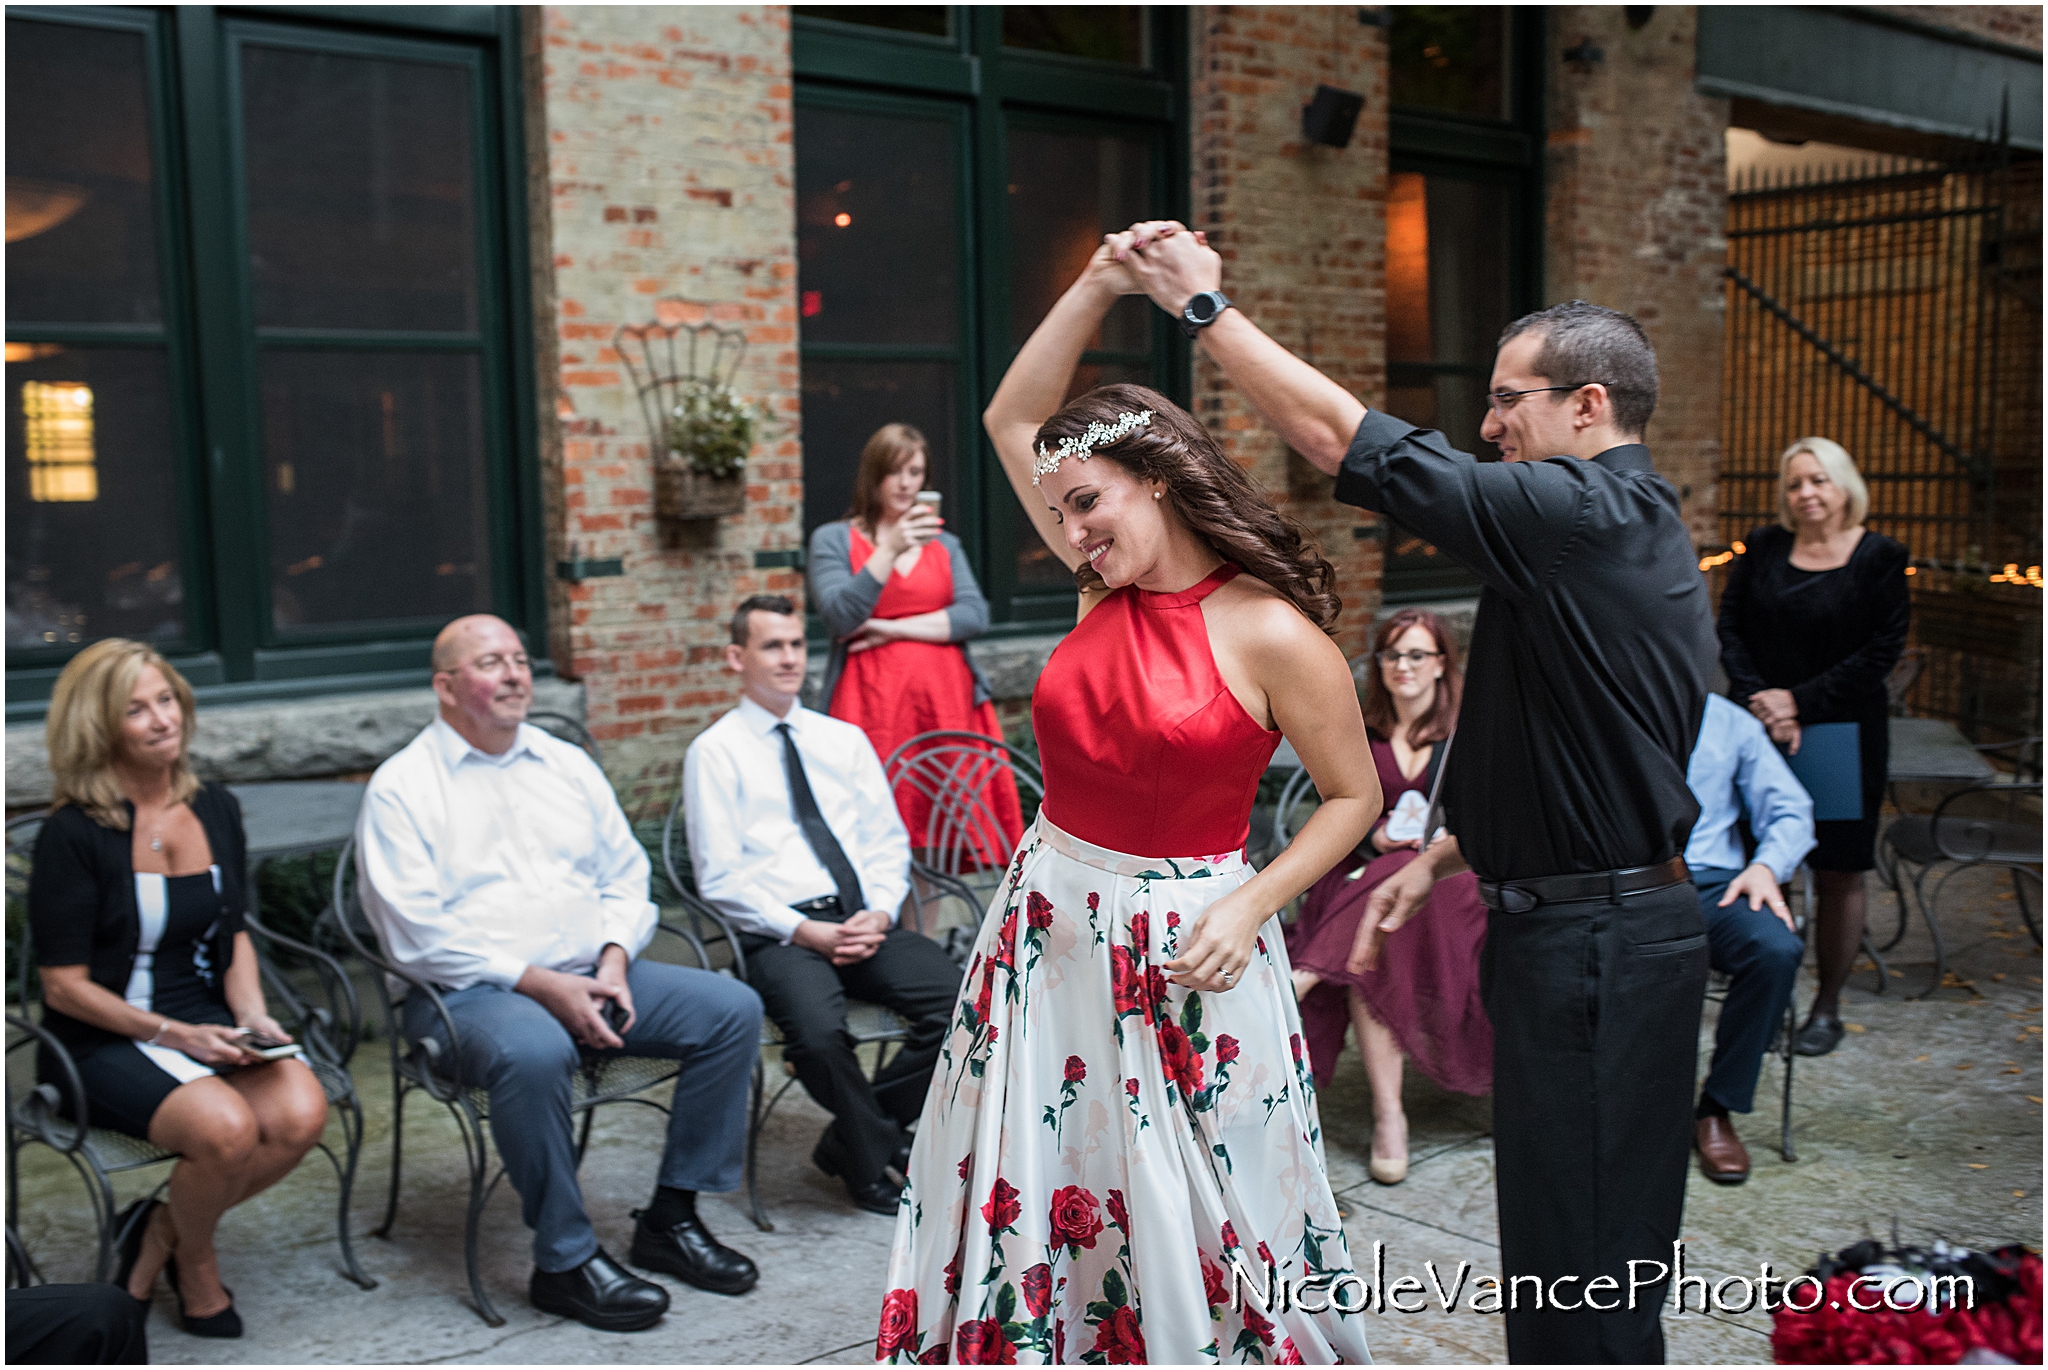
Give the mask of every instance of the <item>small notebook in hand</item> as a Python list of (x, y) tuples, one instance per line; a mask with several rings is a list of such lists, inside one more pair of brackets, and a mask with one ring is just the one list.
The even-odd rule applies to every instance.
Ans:
[(1843, 722), (1803, 726), (1798, 753), (1785, 758), (1789, 767), (1813, 800), (1815, 821), (1859, 820), (1863, 815), (1859, 723)]

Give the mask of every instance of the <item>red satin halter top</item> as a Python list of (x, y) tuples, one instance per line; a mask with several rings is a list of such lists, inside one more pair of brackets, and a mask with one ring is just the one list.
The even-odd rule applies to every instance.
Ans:
[(1044, 812), (1052, 823), (1086, 842), (1135, 856), (1187, 857), (1226, 854), (1245, 846), (1255, 789), (1282, 736), (1259, 726), (1230, 691), (1216, 666), (1200, 601), (1241, 570), (1227, 562), (1202, 581), (1180, 593), (1154, 593), (1127, 586), (1116, 589), (1083, 618), (1052, 654), (1034, 690), (1033, 717), (1045, 782)]

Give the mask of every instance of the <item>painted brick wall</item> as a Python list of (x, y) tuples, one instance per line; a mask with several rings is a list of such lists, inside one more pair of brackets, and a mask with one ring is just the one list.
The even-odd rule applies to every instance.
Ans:
[[(551, 656), (586, 685), (589, 723), (629, 812), (657, 811), (671, 799), (687, 741), (738, 698), (722, 660), (725, 622), (738, 599), (761, 590), (802, 596), (800, 572), (754, 570), (755, 551), (799, 546), (801, 501), (788, 10), (779, 6), (543, 7), (532, 22), (531, 92), (546, 152), (547, 204), (538, 214), (551, 273), (538, 301), (555, 360), (542, 376), (555, 429), (542, 445), (562, 494), (549, 530), (549, 566), (576, 548), (587, 559), (622, 558), (625, 575), (560, 587), (551, 618)], [(677, 536), (656, 526), (648, 431), (613, 336), (618, 327), (714, 320), (744, 329), (749, 345), (736, 388), (773, 406), (780, 423), (749, 463), (746, 512)]]
[(1696, 543), (1714, 542), (1714, 475), (1718, 468), (1723, 355), (1727, 101), (1700, 96), (1694, 89), (1696, 9), (1658, 6), (1643, 29), (1629, 27), (1622, 7), (1551, 7), (1547, 51), (1557, 53), (1589, 37), (1605, 58), (1585, 71), (1558, 64), (1549, 75), (1545, 303), (1581, 298), (1629, 312), (1639, 320), (1659, 353), (1661, 398), (1647, 438), (1660, 471), (1678, 487)]
[[(1225, 291), (1267, 332), (1371, 404), (1380, 403), (1384, 385), (1384, 213), (1387, 170), (1385, 47), (1383, 29), (1359, 23), (1356, 7), (1208, 6), (1191, 10), (1192, 217), (1225, 259)], [(1379, 598), (1380, 542), (1352, 536), (1375, 519), (1330, 498), (1331, 482), (1284, 446), (1199, 351), (1193, 384), (1197, 415), (1223, 438), (1226, 448), (1291, 514), (1315, 531), (1338, 572), (1337, 591), (1345, 603), (1339, 641), (1349, 655), (1362, 650)], [(1300, 112), (1319, 82), (1359, 92), (1367, 101), (1350, 146), (1342, 149), (1305, 144)]]

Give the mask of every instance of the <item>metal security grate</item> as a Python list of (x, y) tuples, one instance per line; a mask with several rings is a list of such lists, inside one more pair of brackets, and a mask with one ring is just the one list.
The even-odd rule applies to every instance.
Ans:
[[(1783, 448), (1803, 436), (1832, 437), (1854, 456), (1871, 490), (1868, 526), (1905, 544), (1916, 558), (1915, 639), (1925, 665), (1907, 703), (1916, 711), (2002, 732), (2038, 731), (2041, 444), (2040, 163), (2017, 163), (2003, 146), (1970, 146), (1941, 163), (1886, 158), (1855, 167), (1748, 175), (1730, 195), (1719, 527), (1724, 546), (1777, 519), (1777, 463)], [(2011, 640), (2016, 621), (2035, 624), (2025, 641)]]

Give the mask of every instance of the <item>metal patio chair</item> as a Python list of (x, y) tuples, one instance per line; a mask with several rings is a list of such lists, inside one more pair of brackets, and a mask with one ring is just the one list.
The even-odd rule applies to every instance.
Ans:
[[(1945, 798), (1932, 814), (1906, 814), (1892, 820), (1878, 843), (1877, 873), (1894, 895), (1897, 911), (1896, 929), (1880, 950), (1889, 951), (1902, 940), (1910, 919), (1908, 891), (1931, 936), (1936, 960), (1928, 987), (1912, 998), (1922, 998), (1941, 987), (1947, 976), (1946, 944), (1940, 928), (1939, 903), (1950, 880), (1966, 871), (1987, 867), (2008, 871), (2022, 921), (2038, 947), (2042, 941), (2037, 913), (2042, 877), (2042, 823), (2037, 809), (2043, 786), (2039, 780), (1998, 780), (1961, 789)], [(2039, 746), (2040, 738), (1978, 747), (1981, 753), (2017, 748), (2020, 775), (2027, 774), (2026, 748)], [(1944, 866), (1931, 894), (1927, 887), (1930, 876)], [(2028, 881), (2033, 883), (2034, 904), (2029, 902)]]
[[(71, 1055), (37, 1018), (41, 990), (26, 919), (14, 955), (13, 1012), (8, 1013), (7, 1222), (11, 1239), (19, 1243), (19, 1155), (27, 1144), (44, 1145), (64, 1156), (85, 1183), (97, 1233), (96, 1281), (110, 1279), (125, 1231), (115, 1230), (118, 1216), (112, 1176), (176, 1161), (177, 1154), (121, 1132), (91, 1126), (90, 1111)], [(360, 1011), (352, 983), (340, 965), (323, 952), (268, 929), (253, 913), (245, 916), (262, 979), (279, 1020), (304, 1047), (304, 1059), (319, 1080), (343, 1136), (340, 1154), (323, 1138), (317, 1146), (335, 1168), (339, 1184), (337, 1229), (344, 1276), (366, 1290), (377, 1286), (356, 1261), (349, 1228), (349, 1208), (364, 1132), (362, 1108), (347, 1066), (361, 1035)], [(6, 825), (7, 898), (10, 906), (24, 902), (34, 840), (45, 813), (17, 817)], [(30, 1283), (42, 1278), (25, 1247), (9, 1253)], [(37, 1051), (49, 1053), (58, 1083), (37, 1083)], [(287, 956), (301, 971), (296, 979), (279, 968), (279, 955)]]
[[(402, 1119), (407, 1096), (419, 1091), (446, 1107), (457, 1126), (468, 1162), (469, 1194), (465, 1225), (465, 1265), (477, 1313), (492, 1328), (505, 1325), (481, 1282), (478, 1255), (480, 1217), (504, 1170), (490, 1176), (489, 1101), (486, 1089), (460, 1084), (450, 1072), (460, 1056), (460, 1034), (439, 993), (429, 982), (389, 961), (363, 913), (355, 878), (354, 843), (351, 839), (336, 863), (330, 904), (321, 916), (323, 932), (338, 937), (379, 975), (377, 999), (383, 1012), (392, 1070), (392, 1168), (385, 1215), (372, 1235), (388, 1238), (396, 1220), (402, 1176)], [(668, 1115), (667, 1103), (639, 1095), (675, 1077), (682, 1065), (674, 1060), (617, 1053), (585, 1053), (571, 1084), (571, 1112), (583, 1116), (576, 1147), (579, 1163), (588, 1145), (596, 1107), (616, 1102), (642, 1104)], [(404, 1032), (402, 1003), (411, 994), (423, 995), (449, 1043), (445, 1049), (434, 1038), (412, 1039)], [(664, 922), (656, 928), (680, 943), (698, 967), (711, 968), (704, 944), (689, 931)]]
[(580, 747), (601, 767), (603, 762), (600, 747), (584, 723), (568, 714), (550, 710), (536, 710), (528, 713), (525, 721), (559, 739)]
[[(702, 944), (709, 949), (724, 944), (716, 969), (745, 983), (747, 979), (744, 946), (726, 918), (699, 896), (687, 852), (684, 795), (680, 788), (663, 825), (661, 847), (664, 875)], [(766, 1090), (766, 1068), (757, 1056), (754, 1068), (745, 1172), (748, 1210), (759, 1231), (775, 1230), (759, 1192), (757, 1158), (759, 1140), (771, 1111), (797, 1082), (793, 1067), (783, 1061), (783, 1079), (772, 1094)], [(870, 1079), (883, 1069), (891, 1045), (901, 1045), (909, 1024), (883, 1006), (848, 997), (847, 1031), (858, 1047), (875, 1045), (876, 1057)], [(981, 904), (970, 889), (957, 879), (913, 862), (913, 898), (922, 914), (923, 903), (953, 898), (963, 901), (978, 923)], [(762, 1046), (782, 1047), (784, 1040), (772, 1019), (763, 1017)]]
[[(968, 730), (934, 730), (911, 737), (893, 751), (884, 766), (885, 781), (900, 807), (905, 794), (918, 794), (930, 803), (923, 831), (910, 833), (911, 848), (919, 854), (918, 869), (947, 876), (976, 891), (974, 918), (1012, 859), (988, 794), (988, 785), (1006, 771), (1014, 781), (1025, 826), (1030, 827), (1044, 798), (1041, 770), (1029, 757), (1004, 743)], [(922, 898), (916, 901), (919, 931), (924, 931)]]

